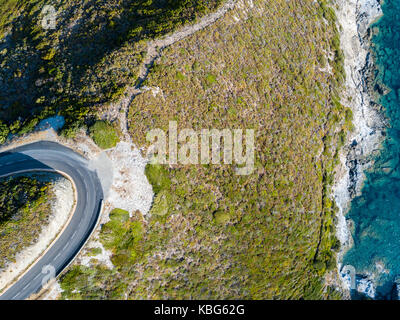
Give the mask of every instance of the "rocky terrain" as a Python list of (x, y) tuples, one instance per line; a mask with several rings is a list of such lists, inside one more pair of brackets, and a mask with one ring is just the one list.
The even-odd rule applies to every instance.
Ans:
[[(382, 13), (379, 0), (338, 0), (337, 5), (337, 14), (339, 22), (342, 28), (341, 33), (341, 42), (345, 57), (346, 82), (345, 86), (346, 90), (343, 94), (343, 103), (351, 107), (353, 111), (353, 130), (348, 137), (348, 143), (343, 149), (340, 157), (342, 165), (338, 170), (336, 183), (332, 191), (339, 209), (337, 234), (342, 244), (342, 249), (338, 256), (338, 269), (343, 286), (347, 291), (350, 287), (350, 278), (347, 273), (341, 272), (342, 268), (341, 259), (348, 248), (352, 246), (351, 231), (352, 225), (351, 221), (346, 221), (345, 214), (349, 209), (351, 201), (355, 196), (359, 195), (363, 185), (365, 171), (372, 167), (374, 157), (380, 152), (381, 143), (384, 138), (387, 121), (384, 116), (382, 106), (377, 103), (377, 93), (381, 94), (385, 90), (382, 85), (376, 82), (374, 75), (375, 67), (370, 45), (370, 40), (374, 31), (370, 26)], [(373, 284), (368, 280), (359, 278), (357, 282), (358, 289), (369, 296), (373, 296)]]

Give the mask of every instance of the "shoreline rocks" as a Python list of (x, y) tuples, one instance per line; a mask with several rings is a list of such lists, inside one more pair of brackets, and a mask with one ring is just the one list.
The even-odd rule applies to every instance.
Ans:
[[(382, 107), (377, 103), (379, 94), (387, 91), (382, 85), (377, 84), (374, 76), (376, 68), (374, 62), (370, 39), (375, 31), (369, 26), (381, 16), (382, 12), (379, 0), (336, 0), (337, 8), (336, 13), (341, 29), (341, 44), (345, 59), (345, 66), (346, 76), (345, 89), (342, 95), (342, 103), (352, 109), (354, 130), (348, 136), (348, 140), (340, 155), (341, 166), (337, 169), (335, 183), (332, 190), (333, 196), (339, 209), (338, 213), (337, 236), (341, 243), (341, 250), (338, 254), (337, 261), (338, 280), (336, 284), (348, 299), (350, 296), (350, 285), (351, 275), (343, 271), (342, 259), (347, 250), (354, 244), (351, 235), (352, 222), (346, 220), (345, 215), (350, 208), (351, 200), (360, 194), (365, 178), (364, 172), (373, 165), (375, 156), (379, 154), (382, 142), (385, 136), (385, 129), (388, 123), (384, 116)], [(373, 299), (375, 292), (373, 282), (374, 275), (356, 275), (356, 289), (361, 293)]]

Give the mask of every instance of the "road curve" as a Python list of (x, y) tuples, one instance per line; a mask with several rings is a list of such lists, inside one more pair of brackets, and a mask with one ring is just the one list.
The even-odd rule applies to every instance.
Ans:
[[(72, 150), (54, 142), (42, 141), (20, 147), (0, 154), (0, 177), (17, 173), (23, 171), (55, 171), (64, 173), (72, 179), (76, 189), (77, 197), (75, 211), (67, 227), (42, 257), (16, 282), (0, 295), (0, 300), (20, 300), (25, 299), (42, 289), (42, 279), (48, 275), (48, 268), (42, 269), (49, 265), (54, 267), (56, 275), (60, 274), (76, 255), (89, 237), (96, 224), (100, 214), (103, 191), (97, 173), (88, 168), (88, 160)], [(42, 270), (47, 271), (42, 274)]]

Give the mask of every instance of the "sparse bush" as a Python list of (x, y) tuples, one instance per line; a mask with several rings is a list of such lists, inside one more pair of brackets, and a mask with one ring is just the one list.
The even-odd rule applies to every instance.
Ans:
[[(57, 18), (57, 28), (53, 30), (45, 30), (40, 26), (42, 17), (41, 11), (46, 2), (42, 0), (19, 1), (15, 0), (0, 0), (0, 36), (2, 40), (6, 31), (12, 36), (13, 41), (3, 41), (0, 56), (2, 67), (0, 71), (1, 100), (0, 119), (10, 125), (18, 119), (26, 123), (32, 120), (42, 120), (43, 110), (49, 117), (62, 112), (70, 129), (74, 128), (74, 122), (86, 120), (86, 112), (96, 113), (98, 106), (119, 99), (125, 90), (126, 86), (135, 83), (146, 52), (146, 41), (163, 35), (219, 6), (222, 0), (186, 0), (168, 1), (160, 5), (160, 1), (136, 0), (116, 0), (111, 6), (105, 1), (91, 0), (80, 2), (70, 0), (54, 3), (57, 11), (66, 13)], [(28, 132), (32, 127), (25, 126), (22, 133)], [(70, 32), (69, 26), (74, 23), (74, 32)], [(65, 132), (67, 137), (73, 135), (73, 131)], [(24, 88), (22, 93), (14, 88)], [(8, 85), (1, 85), (3, 81)]]
[(94, 125), (89, 128), (90, 136), (99, 147), (103, 149), (107, 149), (115, 147), (119, 141), (120, 141), (116, 130), (113, 125), (108, 122), (104, 121), (96, 121)]

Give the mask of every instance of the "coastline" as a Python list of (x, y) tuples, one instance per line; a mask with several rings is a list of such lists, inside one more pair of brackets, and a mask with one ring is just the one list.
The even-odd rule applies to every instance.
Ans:
[[(337, 279), (336, 284), (344, 294), (346, 298), (350, 298), (351, 277), (342, 271), (342, 259), (347, 250), (353, 245), (351, 234), (352, 225), (350, 221), (346, 221), (345, 216), (350, 207), (352, 199), (360, 194), (365, 178), (364, 172), (373, 165), (375, 156), (379, 153), (384, 137), (384, 133), (387, 123), (375, 99), (376, 93), (373, 87), (374, 81), (373, 74), (375, 69), (370, 42), (373, 31), (369, 26), (382, 15), (380, 0), (336, 0), (336, 13), (340, 30), (340, 37), (342, 49), (345, 57), (345, 63), (346, 79), (342, 96), (342, 103), (352, 109), (354, 130), (348, 134), (347, 141), (340, 155), (340, 164), (337, 170), (332, 193), (338, 208), (337, 237), (341, 244), (341, 249), (337, 256)], [(375, 293), (372, 274), (365, 278), (357, 280), (357, 290), (373, 299)]]

